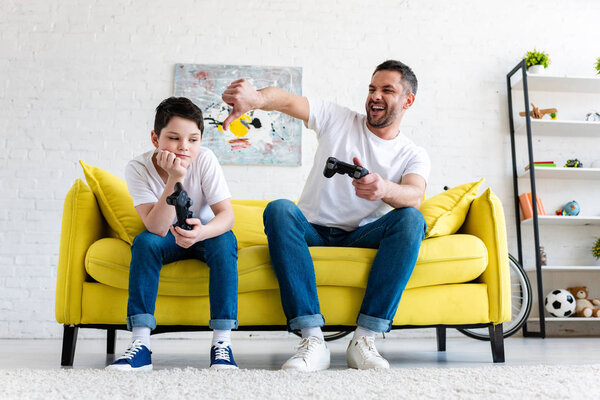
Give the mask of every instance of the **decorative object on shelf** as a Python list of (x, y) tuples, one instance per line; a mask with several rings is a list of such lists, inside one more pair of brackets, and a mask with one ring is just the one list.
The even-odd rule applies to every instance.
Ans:
[(556, 211), (555, 214), (561, 216), (577, 216), (580, 212), (580, 208), (578, 202), (574, 200), (565, 205), (563, 208)]
[(557, 120), (557, 114), (558, 113), (554, 112), (550, 114), (552, 120)]
[(589, 293), (587, 287), (583, 286), (579, 287), (570, 287), (566, 289), (575, 297), (576, 302), (575, 312), (576, 310), (576, 316), (588, 318), (593, 317), (600, 317), (600, 299), (597, 298), (589, 299), (588, 298)]
[[(532, 195), (529, 191), (529, 193), (524, 193), (519, 196), (519, 200), (523, 217), (522, 221), (533, 217), (533, 208)], [(538, 216), (546, 214), (542, 202), (541, 198), (538, 194), (536, 197), (537, 211)]]
[(587, 114), (586, 113), (585, 121), (592, 122), (600, 122), (600, 113), (598, 112), (591, 112)]
[(572, 293), (565, 289), (556, 289), (547, 294), (545, 298), (544, 304), (545, 308), (551, 316), (562, 318), (571, 316), (575, 312), (576, 308), (576, 304), (574, 296)]
[[(530, 112), (530, 116), (535, 119), (541, 119), (544, 115), (548, 114), (557, 113), (557, 109), (555, 108), (540, 109), (537, 107), (532, 103), (531, 102), (532, 109)], [(523, 111), (518, 114), (521, 116), (525, 116), (525, 112)]]
[[(554, 161), (540, 161), (538, 162), (534, 162), (534, 167), (556, 167), (556, 163), (555, 165)], [(528, 164), (525, 168), (526, 171), (529, 170), (530, 166)]]
[(565, 163), (564, 167), (569, 168), (581, 168), (583, 167), (583, 163), (577, 159), (570, 159)]
[(597, 71), (597, 75), (600, 75), (600, 58), (599, 56), (596, 60), (596, 61), (594, 65), (595, 70)]
[(543, 246), (541, 246), (539, 247), (540, 261), (542, 266), (546, 266), (547, 264), (547, 255)]
[(548, 54), (543, 51), (538, 51), (534, 47), (534, 50), (527, 52), (524, 58), (526, 60), (527, 72), (534, 74), (542, 74), (551, 62)]
[(592, 248), (592, 255), (598, 260), (600, 260), (600, 236), (596, 241), (593, 247)]

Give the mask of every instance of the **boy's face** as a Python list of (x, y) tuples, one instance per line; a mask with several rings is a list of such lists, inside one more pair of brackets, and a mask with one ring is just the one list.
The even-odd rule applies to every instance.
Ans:
[(194, 121), (176, 116), (175, 115), (169, 122), (160, 132), (160, 136), (154, 131), (150, 132), (153, 145), (160, 150), (165, 150), (174, 153), (181, 161), (182, 165), (186, 168), (194, 162), (198, 156), (201, 142), (201, 134), (200, 130)]

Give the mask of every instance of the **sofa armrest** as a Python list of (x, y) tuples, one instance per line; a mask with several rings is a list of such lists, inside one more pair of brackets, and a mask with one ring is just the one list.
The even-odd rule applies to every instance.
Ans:
[(507, 239), (505, 219), (502, 204), (496, 195), (488, 188), (481, 196), (473, 200), (464, 223), (459, 232), (479, 237), (484, 243), (488, 252), (488, 267), (478, 279), (479, 282), (486, 283), (488, 292), (488, 299), (490, 307), (490, 321), (496, 324), (509, 321), (511, 317), (511, 296), (510, 273), (508, 260)]
[(57, 322), (68, 325), (79, 324), (81, 320), (81, 308), (83, 283), (87, 276), (84, 263), (86, 253), (91, 244), (106, 235), (107, 230), (106, 223), (101, 213), (93, 193), (89, 187), (81, 180), (77, 179), (65, 198), (62, 221), (57, 276), (55, 303), (55, 315)]

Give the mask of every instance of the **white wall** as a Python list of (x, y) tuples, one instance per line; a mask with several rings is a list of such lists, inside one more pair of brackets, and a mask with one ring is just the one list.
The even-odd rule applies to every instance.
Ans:
[[(357, 110), (362, 110), (372, 69), (380, 62), (391, 57), (411, 65), (420, 81), (417, 101), (404, 120), (403, 132), (428, 150), (434, 163), (427, 195), (439, 193), (444, 185), (452, 186), (483, 177), (505, 203), (511, 246), (514, 250), (512, 184), (509, 157), (505, 75), (527, 50), (535, 46), (551, 53), (553, 74), (593, 76), (592, 63), (600, 54), (598, 19), (600, 3), (585, 0), (505, 1), (306, 1), (148, 1), (0, 0), (0, 167), (0, 337), (59, 337), (62, 329), (54, 320), (54, 294), (63, 198), (75, 179), (84, 177), (78, 163), (80, 159), (121, 176), (128, 159), (150, 148), (149, 133), (156, 104), (172, 94), (174, 63), (192, 63), (302, 66), (304, 94), (330, 99)], [(302, 167), (226, 166), (225, 170), (234, 198), (298, 198), (317, 144), (313, 132), (304, 130)], [(585, 160), (593, 156), (591, 145), (576, 155)]]

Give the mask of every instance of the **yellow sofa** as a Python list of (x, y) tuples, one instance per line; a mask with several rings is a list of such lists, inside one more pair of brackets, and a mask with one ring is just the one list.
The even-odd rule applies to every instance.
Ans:
[[(493, 362), (504, 362), (502, 323), (510, 320), (510, 284), (504, 215), (501, 203), (488, 188), (479, 198), (470, 186), (470, 193), (456, 192), (454, 208), (426, 201), (421, 208), (429, 225), (428, 236), (423, 242), (415, 269), (404, 294), (393, 322), (393, 328), (437, 327), (438, 349), (445, 350), (445, 329), (449, 327), (490, 327)], [(114, 218), (131, 225), (124, 216), (107, 209), (106, 193), (98, 192), (107, 181), (93, 181), (93, 176), (85, 172), (89, 186), (78, 178), (65, 198), (61, 233), (55, 308), (57, 321), (65, 326), (61, 365), (72, 365), (78, 328), (104, 328), (108, 331), (107, 352), (114, 353), (115, 329), (125, 329), (130, 244), (136, 230), (144, 229), (139, 223), (123, 235)], [(239, 246), (238, 270), (239, 274), (238, 319), (242, 330), (286, 330), (286, 320), (281, 307), (277, 280), (272, 269), (262, 225), (262, 212), (268, 201), (246, 200), (233, 200), (236, 219), (234, 230)], [(357, 248), (313, 247), (311, 251), (315, 267), (321, 310), (326, 322), (325, 330), (335, 331), (346, 330), (354, 326), (363, 296), (370, 268), (376, 250)], [(209, 322), (208, 267), (198, 260), (184, 260), (165, 265), (161, 273), (155, 316), (158, 325), (154, 333), (189, 330), (206, 330)], [(431, 233), (440, 227), (441, 217), (453, 223), (458, 231), (452, 234)], [(462, 215), (455, 209), (460, 202), (464, 203)], [(130, 210), (126, 210), (130, 219), (136, 219)], [(133, 209), (130, 197), (126, 202)]]

